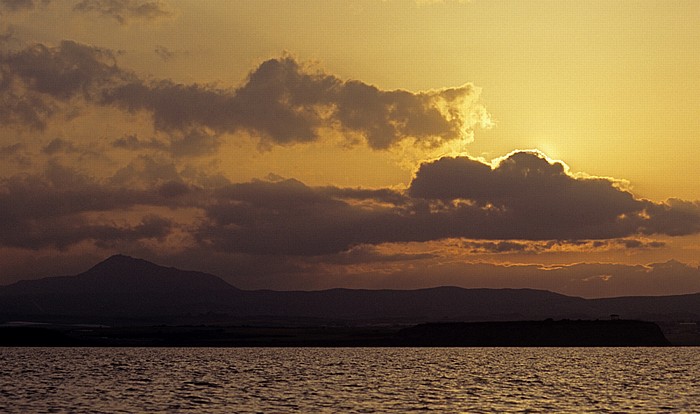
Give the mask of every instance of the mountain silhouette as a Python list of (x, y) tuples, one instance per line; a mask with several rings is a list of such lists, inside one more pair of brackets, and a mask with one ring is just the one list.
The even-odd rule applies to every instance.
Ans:
[(80, 316), (91, 318), (110, 317), (123, 317), (148, 319), (161, 316), (203, 312), (213, 312), (229, 308), (240, 291), (215, 275), (160, 266), (147, 261), (122, 255), (115, 255), (98, 264), (81, 274), (22, 281), (0, 288), (0, 313), (17, 315)]
[(385, 323), (408, 323), (466, 321), (504, 321), (556, 319), (607, 319), (611, 313), (626, 318), (638, 318), (650, 320), (681, 319), (700, 319), (700, 294), (658, 297), (628, 297), (604, 299), (584, 299), (536, 289), (466, 289), (455, 287), (443, 287), (413, 290), (383, 290), (335, 289), (320, 291), (300, 291), (240, 290), (214, 275), (162, 266), (143, 260), (116, 254), (81, 274), (22, 281), (0, 288), (0, 321), (67, 321), (85, 323), (114, 323), (137, 324), (160, 323), (265, 323), (269, 324), (328, 323), (364, 324)]

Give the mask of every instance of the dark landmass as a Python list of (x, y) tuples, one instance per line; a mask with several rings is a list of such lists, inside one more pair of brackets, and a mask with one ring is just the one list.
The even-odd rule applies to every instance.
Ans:
[(635, 321), (565, 321), (529, 321), (462, 323), (428, 323), (405, 328), (389, 327), (261, 327), (240, 326), (234, 327), (210, 326), (96, 327), (10, 327), (0, 328), (0, 346), (129, 346), (198, 347), (497, 347), (652, 346), (665, 346), (670, 345), (657, 325), (649, 322)]
[[(0, 287), (0, 325), (19, 321), (48, 324), (44, 326), (102, 325), (111, 327), (126, 326), (134, 333), (143, 336), (139, 326), (163, 336), (167, 330), (152, 330), (152, 326), (246, 326), (285, 330), (324, 329), (321, 342), (352, 344), (359, 333), (369, 335), (377, 327), (396, 326), (403, 327), (432, 322), (478, 322), (563, 320), (609, 320), (613, 314), (620, 319), (658, 322), (671, 342), (685, 345), (700, 344), (700, 333), (695, 322), (700, 321), (700, 294), (652, 297), (629, 297), (602, 299), (583, 299), (535, 289), (469, 289), (446, 287), (412, 290), (382, 290), (336, 289), (320, 291), (249, 291), (238, 289), (214, 275), (159, 266), (143, 260), (118, 255), (109, 258), (81, 274), (23, 281)], [(186, 343), (182, 328), (173, 328), (178, 343)], [(221, 328), (226, 335), (216, 337), (211, 341), (228, 341), (228, 334), (233, 328)], [(300, 334), (305, 344), (315, 336), (307, 333)], [(286, 336), (281, 345), (296, 343), (294, 338)], [(109, 328), (104, 334), (108, 336), (122, 328)], [(92, 340), (91, 336), (79, 334), (80, 340)], [(241, 343), (242, 337), (236, 336), (232, 343)], [(263, 337), (260, 343), (271, 343), (270, 339)], [(382, 335), (386, 336), (387, 328), (382, 328)], [(211, 327), (201, 333), (210, 334)]]
[(658, 325), (651, 322), (628, 320), (593, 321), (585, 320), (579, 321), (563, 320), (561, 321), (531, 321), (464, 323), (445, 323), (423, 324), (399, 331), (399, 336), (405, 345), (414, 346), (467, 346), (480, 347), (484, 346), (543, 347), (557, 347), (646, 346), (663, 346), (670, 345)]

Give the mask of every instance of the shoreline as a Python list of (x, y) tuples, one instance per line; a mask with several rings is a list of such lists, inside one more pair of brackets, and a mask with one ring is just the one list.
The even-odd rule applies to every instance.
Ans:
[(330, 326), (219, 326), (215, 325), (177, 326), (160, 325), (156, 326), (89, 327), (83, 326), (20, 326), (0, 327), (0, 346), (87, 347), (547, 347), (666, 346), (689, 345), (670, 342), (656, 323), (628, 320), (558, 320), (541, 321), (471, 322), (427, 323), (409, 326), (368, 326), (352, 327)]

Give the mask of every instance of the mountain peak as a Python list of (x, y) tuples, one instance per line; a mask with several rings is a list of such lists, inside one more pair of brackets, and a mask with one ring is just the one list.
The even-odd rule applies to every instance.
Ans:
[(160, 266), (145, 260), (121, 254), (116, 254), (97, 264), (86, 272), (91, 273), (97, 271), (114, 270), (112, 271), (126, 270), (133, 271), (138, 269), (141, 270), (147, 268), (155, 268)]
[(143, 294), (147, 292), (164, 296), (184, 294), (191, 295), (197, 292), (226, 291), (237, 290), (237, 289), (218, 277), (210, 274), (183, 270), (159, 265), (149, 261), (120, 254), (116, 254), (95, 265), (84, 273), (74, 276), (76, 281), (97, 291), (108, 292), (119, 292), (133, 294)]

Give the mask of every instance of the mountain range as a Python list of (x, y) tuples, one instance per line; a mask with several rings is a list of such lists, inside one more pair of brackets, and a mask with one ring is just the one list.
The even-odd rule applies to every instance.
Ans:
[(314, 291), (241, 290), (211, 274), (181, 270), (122, 255), (115, 255), (80, 274), (23, 281), (0, 287), (0, 322), (17, 321), (145, 325), (157, 323), (168, 324), (212, 324), (320, 325), (329, 324), (365, 325), (378, 324), (412, 324), (426, 322), (473, 321), (505, 321), (559, 319), (609, 319), (612, 314), (622, 318), (659, 321), (672, 320), (700, 320), (700, 293), (674, 296), (634, 297), (587, 299), (532, 289), (466, 289), (455, 287), (442, 287), (414, 290), (379, 290), (337, 289)]

